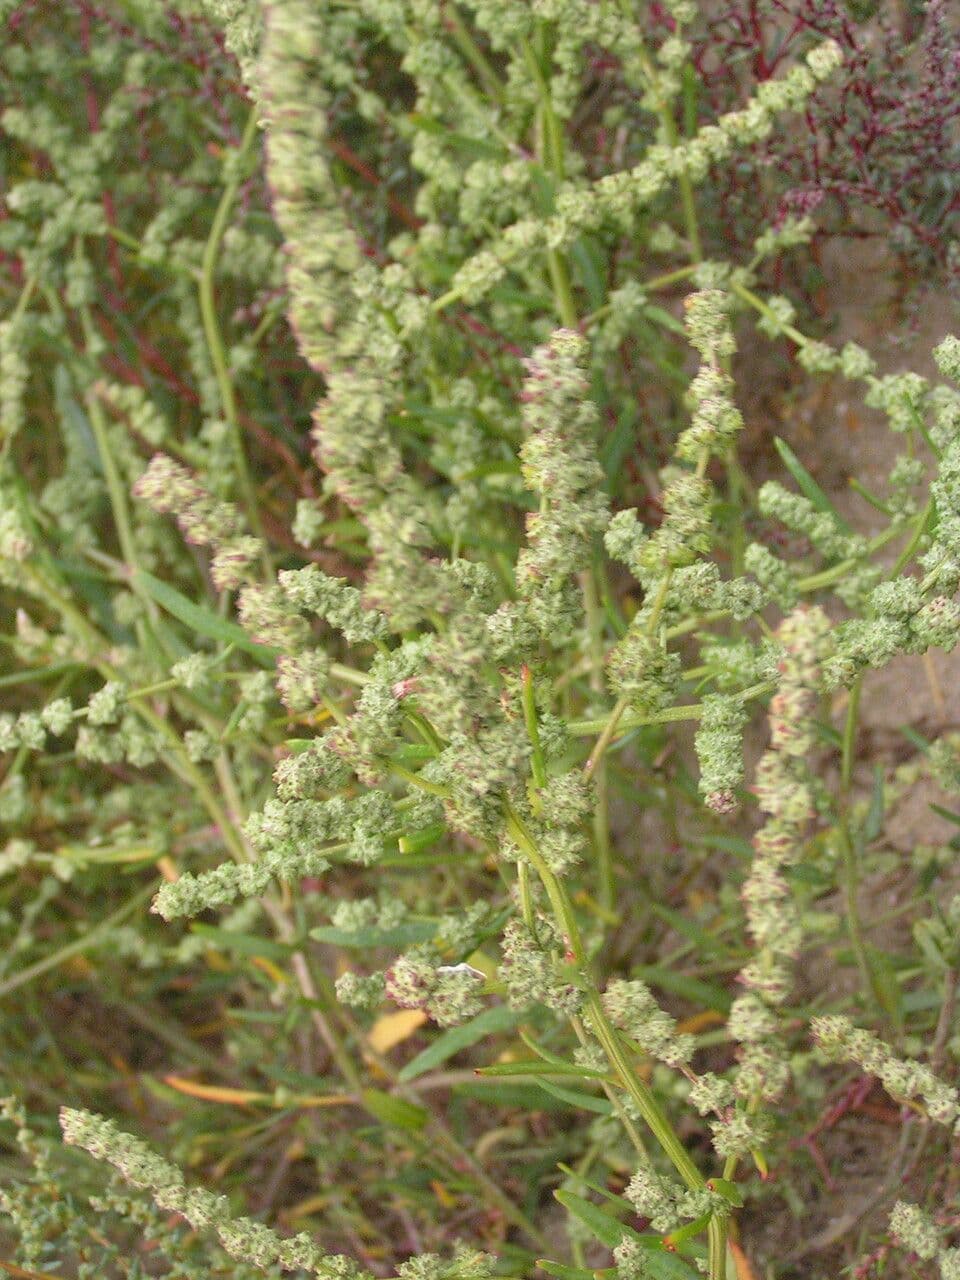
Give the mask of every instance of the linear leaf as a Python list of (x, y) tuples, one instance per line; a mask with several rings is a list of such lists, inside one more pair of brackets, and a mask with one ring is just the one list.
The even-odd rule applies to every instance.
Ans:
[(561, 1189), (554, 1192), (555, 1199), (565, 1208), (585, 1225), (600, 1242), (609, 1248), (615, 1248), (626, 1234), (640, 1240), (639, 1234), (602, 1209), (575, 1193)]
[(363, 1105), (370, 1114), (387, 1126), (413, 1131), (421, 1129), (425, 1126), (429, 1115), (426, 1109), (376, 1089), (366, 1089), (361, 1093)]
[(294, 952), (295, 947), (255, 935), (245, 934), (200, 923), (194, 923), (189, 927), (192, 933), (208, 941), (213, 949), (265, 957), (278, 960), (286, 959)]
[(813, 478), (787, 443), (779, 437), (774, 437), (774, 444), (781, 459), (802, 493), (816, 509), (833, 517), (840, 529), (847, 533), (851, 532), (850, 527), (836, 511), (829, 498)]
[(585, 1269), (541, 1259), (536, 1264), (538, 1268), (555, 1277), (559, 1280), (595, 1280), (595, 1272)]
[(430, 1045), (404, 1066), (399, 1075), (400, 1081), (407, 1082), (438, 1066), (457, 1053), (489, 1035), (508, 1030), (515, 1026), (521, 1015), (505, 1006), (499, 1006), (487, 1010), (463, 1025), (444, 1032)]
[(401, 924), (391, 928), (363, 927), (354, 930), (332, 926), (321, 926), (310, 930), (310, 937), (317, 941), (350, 949), (395, 948), (429, 940), (437, 934), (437, 926), (428, 922), (414, 921)]
[(608, 1073), (602, 1070), (590, 1068), (571, 1063), (556, 1064), (548, 1063), (538, 1060), (525, 1060), (514, 1062), (500, 1063), (478, 1069), (477, 1074), (483, 1076), (522, 1076), (543, 1077), (564, 1076), (601, 1079), (608, 1078)]
[(232, 644), (250, 654), (265, 668), (272, 668), (275, 664), (276, 656), (275, 651), (255, 641), (238, 625), (222, 618), (210, 609), (196, 604), (171, 586), (143, 570), (137, 570), (133, 575), (134, 581), (163, 609), (195, 632), (226, 644)]
[(612, 1105), (607, 1098), (603, 1098), (577, 1091), (559, 1087), (545, 1079), (540, 1079), (537, 1084), (547, 1093), (577, 1110), (584, 1110), (603, 1115), (609, 1115), (612, 1111)]

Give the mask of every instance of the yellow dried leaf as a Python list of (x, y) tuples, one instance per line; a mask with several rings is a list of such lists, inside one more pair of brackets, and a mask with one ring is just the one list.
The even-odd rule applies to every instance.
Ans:
[(163, 1076), (164, 1083), (180, 1092), (199, 1099), (233, 1105), (247, 1105), (258, 1102), (262, 1102), (269, 1096), (260, 1092), (213, 1085), (207, 1085), (172, 1075)]
[(685, 1033), (696, 1033), (711, 1025), (723, 1025), (726, 1020), (722, 1014), (715, 1010), (709, 1009), (678, 1022), (677, 1027), (678, 1032)]
[(165, 881), (172, 883), (176, 882), (179, 878), (179, 872), (175, 864), (169, 856), (165, 855), (157, 859), (156, 865)]
[(442, 1183), (435, 1179), (431, 1179), (430, 1184), (438, 1201), (443, 1208), (447, 1209), (454, 1208), (457, 1202)]
[(755, 1272), (743, 1250), (735, 1241), (729, 1239), (728, 1244), (729, 1252), (732, 1256), (736, 1270), (737, 1280), (757, 1280)]
[(380, 1053), (385, 1053), (411, 1036), (427, 1021), (427, 1015), (421, 1010), (411, 1009), (397, 1011), (379, 1017), (368, 1033), (367, 1041), (372, 1049)]

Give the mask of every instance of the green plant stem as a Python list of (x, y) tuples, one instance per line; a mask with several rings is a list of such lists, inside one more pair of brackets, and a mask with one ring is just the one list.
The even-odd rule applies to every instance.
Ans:
[(729, 287), (734, 294), (776, 325), (778, 331), (791, 339), (795, 345), (801, 348), (806, 347), (812, 341), (799, 330), (791, 325), (781, 323), (773, 309), (761, 298), (751, 290), (739, 282), (732, 281)]
[(624, 1087), (636, 1104), (647, 1125), (687, 1186), (693, 1190), (706, 1186), (704, 1181), (649, 1087), (637, 1075), (615, 1029), (607, 1017), (598, 991), (589, 974), (589, 961), (572, 906), (563, 886), (551, 870), (520, 816), (507, 799), (504, 810), (508, 830), (538, 874), (556, 920), (574, 961), (583, 972), (587, 984), (585, 997), (592, 1029)]
[[(696, 273), (699, 264), (692, 264), (651, 278), (641, 283), (644, 292), (652, 292), (667, 288), (689, 278)], [(588, 328), (604, 318), (610, 313), (613, 307), (613, 303), (606, 303), (585, 318), (584, 325)]]
[[(637, 1129), (626, 1110), (617, 1091), (605, 1078), (601, 1083), (601, 1087), (611, 1104), (639, 1156), (646, 1162), (649, 1158), (646, 1146), (640, 1133)], [(573, 1015), (570, 1020), (581, 1046), (585, 1048), (589, 1047), (589, 1038), (581, 1020)]]
[(522, 672), (522, 697), (525, 725), (531, 745), (531, 768), (533, 783), (538, 791), (545, 786), (547, 779), (545, 759), (540, 739), (533, 677), (530, 668), (524, 665)]
[(609, 763), (606, 757), (594, 774), (595, 802), (592, 818), (592, 828), (597, 861), (598, 881), (598, 903), (605, 912), (615, 912), (616, 888), (613, 864), (613, 855), (609, 823), (609, 801), (610, 783), (608, 771)]
[[(102, 467), (123, 564), (125, 581), (142, 602), (151, 623), (155, 623), (158, 616), (156, 604), (143, 589), (138, 578), (139, 561), (126, 489), (111, 447), (108, 424), (96, 387), (90, 387), (83, 396)], [(142, 619), (135, 626), (142, 645), (151, 649), (155, 658), (162, 660), (163, 656), (159, 644)], [(81, 310), (81, 321), (89, 348), (94, 335), (93, 323), (88, 309), (84, 306)]]
[(724, 1214), (716, 1214), (711, 1216), (708, 1226), (708, 1274), (711, 1280), (726, 1280), (727, 1272), (727, 1256), (728, 1216)]
[(935, 1073), (939, 1073), (943, 1067), (948, 1042), (954, 1026), (957, 1002), (959, 973), (956, 966), (947, 969), (943, 976), (943, 993), (939, 1012), (929, 1052), (930, 1067)]
[(47, 666), (22, 669), (0, 677), (0, 689), (18, 685), (24, 683), (40, 681), (55, 678), (68, 672), (79, 668), (80, 664), (74, 660), (64, 662), (52, 663)]
[[(703, 254), (692, 181), (684, 168), (677, 177), (690, 254), (695, 263), (702, 261)], [(666, 141), (673, 149), (680, 145), (680, 133), (670, 104), (657, 97), (657, 112)], [(651, 87), (656, 85), (659, 75), (655, 62), (643, 45), (638, 48), (640, 64)], [(637, 22), (632, 0), (620, 0), (620, 6), (625, 20), (630, 23)]]
[(744, 554), (746, 539), (744, 520), (744, 475), (735, 454), (732, 452), (726, 463), (726, 470), (730, 509), (734, 513), (732, 519), (732, 529), (729, 537), (731, 574), (735, 577), (743, 573)]
[(597, 725), (594, 731), (601, 730), (600, 736), (585, 765), (584, 774), (587, 779), (591, 778), (602, 760), (630, 703), (629, 695), (620, 695), (608, 717), (597, 721), (585, 721), (577, 722), (582, 733), (582, 726), (586, 724)]
[[(444, 1154), (449, 1167), (456, 1173), (467, 1168), (490, 1204), (498, 1209), (506, 1219), (525, 1232), (539, 1248), (547, 1247), (546, 1239), (522, 1212), (490, 1177), (468, 1150), (460, 1144), (442, 1121), (427, 1106), (429, 1134)], [(295, 975), (302, 994), (313, 1007), (314, 1020), (322, 1034), (341, 1073), (353, 1092), (358, 1105), (363, 1106), (363, 1082), (340, 1035), (330, 1021), (322, 1017), (319, 1005), (337, 1009), (335, 991), (326, 975), (313, 972), (306, 956), (298, 950), (293, 957)], [(425, 1106), (416, 1088), (399, 1081), (398, 1074), (391, 1063), (368, 1045), (366, 1051), (386, 1078), (390, 1080), (395, 1094), (416, 1106)], [(292, 926), (277, 903), (267, 903), (268, 912), (277, 924), (282, 941), (286, 935), (293, 936)]]
[[(489, 1203), (504, 1215), (505, 1219), (520, 1228), (539, 1249), (549, 1249), (547, 1238), (489, 1176), (471, 1152), (460, 1143), (444, 1123), (424, 1102), (419, 1085), (401, 1081), (394, 1065), (367, 1041), (363, 1052), (390, 1084), (392, 1091), (399, 1097), (417, 1106), (423, 1107), (429, 1112), (428, 1132), (444, 1153), (449, 1167), (455, 1172), (462, 1173), (465, 1168), (473, 1176)], [(364, 1035), (353, 1021), (349, 1011), (341, 1009), (340, 1014), (358, 1040)], [(318, 979), (321, 989), (329, 993), (335, 1005), (336, 997), (328, 978), (321, 974)]]
[[(704, 711), (701, 703), (694, 703), (669, 707), (657, 712), (634, 716), (624, 716), (620, 719), (619, 728), (624, 733), (643, 727), (689, 720), (698, 720)], [(610, 717), (573, 721), (568, 723), (567, 730), (573, 736), (589, 736), (604, 730), (609, 723)], [(740, 700), (746, 702), (765, 696), (775, 690), (775, 682), (767, 681), (750, 686), (740, 692), (737, 696)]]
[(550, 249), (547, 254), (549, 271), (553, 288), (556, 307), (563, 325), (567, 328), (576, 329), (578, 324), (577, 312), (568, 270), (564, 259), (557, 250)]
[[(586, 774), (589, 779), (595, 771), (596, 797), (592, 823), (598, 870), (598, 900), (606, 911), (612, 910), (615, 898), (608, 810), (608, 777), (601, 747), (595, 767)], [(541, 61), (528, 42), (524, 42), (524, 57), (538, 85), (540, 119), (538, 133), (538, 143), (542, 157), (547, 155), (554, 178), (559, 184), (565, 177), (564, 138), (553, 105), (551, 91)], [(575, 330), (579, 323), (566, 257), (552, 248), (548, 253), (548, 264), (557, 312), (562, 324)], [(593, 568), (583, 574), (584, 603), (590, 637), (593, 666), (592, 682), (595, 692), (602, 692), (602, 671), (603, 655), (596, 585)], [(531, 676), (524, 670), (524, 710), (533, 751), (534, 786), (539, 790), (545, 783), (546, 773), (539, 741)], [(526, 876), (520, 875), (521, 903), (527, 927), (533, 929), (534, 917)], [(540, 54), (546, 56), (547, 34), (545, 24), (540, 24)], [(613, 722), (611, 736), (616, 727)]]
[[(589, 780), (594, 774), (603, 758), (605, 753), (630, 702), (629, 694), (620, 696), (602, 730), (601, 735), (591, 752), (584, 768), (584, 777)], [(667, 595), (673, 571), (669, 567), (661, 579), (652, 605), (650, 614), (644, 625), (644, 634), (651, 635), (655, 632)]]
[[(549, 82), (544, 71), (542, 59), (546, 57), (547, 45), (546, 23), (540, 23), (538, 37), (539, 55), (526, 40), (522, 42), (524, 58), (537, 85), (539, 98), (537, 112), (537, 151), (541, 164), (549, 170), (558, 184), (564, 180), (565, 168), (563, 132), (554, 110)], [(547, 261), (557, 314), (564, 327), (577, 329), (579, 321), (566, 259), (557, 249), (547, 249)]]
[(863, 679), (860, 675), (850, 690), (842, 740), (840, 780), (838, 799), (839, 816), (838, 820), (843, 856), (843, 887), (847, 930), (864, 986), (872, 991), (882, 1010), (883, 1004), (877, 991), (877, 985), (863, 936), (858, 903), (859, 873), (856, 845), (851, 828), (850, 811), (850, 796), (855, 758), (856, 734)]
[(142, 718), (166, 741), (169, 754), (176, 763), (175, 771), (189, 783), (219, 830), (228, 849), (237, 862), (244, 863), (251, 860), (250, 853), (238, 828), (221, 804), (200, 768), (190, 760), (177, 732), (164, 717), (158, 714), (141, 699), (130, 699), (130, 704)]
[(134, 914), (156, 890), (152, 883), (134, 894), (116, 911), (99, 924), (72, 942), (12, 975), (0, 984), (0, 998), (4, 998), (15, 990), (59, 965), (69, 958), (97, 945), (130, 916)]
[[(228, 813), (221, 805), (198, 768), (186, 757), (174, 730), (141, 703), (137, 708), (141, 715), (169, 740), (179, 766), (222, 834), (231, 852), (238, 861), (249, 861), (253, 856), (239, 828), (243, 816), (241, 799), (224, 751), (218, 770), (218, 780), (233, 814)], [(294, 975), (301, 993), (310, 1006), (314, 1024), (344, 1080), (362, 1105), (363, 1081), (331, 1019), (325, 1016), (322, 1007), (336, 1007), (336, 998), (326, 977), (314, 972), (304, 951), (298, 948), (290, 957)], [(431, 1111), (431, 1129), (452, 1162), (452, 1167), (467, 1165), (490, 1202), (511, 1221), (525, 1231), (540, 1248), (546, 1247), (546, 1240), (448, 1131)], [(280, 941), (296, 947), (296, 931), (280, 904), (269, 895), (261, 899)], [(415, 1090), (396, 1084), (396, 1074), (382, 1062), (380, 1067), (394, 1080), (398, 1094), (419, 1103)]]
[[(604, 755), (595, 773), (595, 802), (592, 818), (592, 827), (598, 874), (598, 900), (602, 908), (608, 912), (613, 910), (615, 899), (615, 887), (609, 824), (609, 788), (608, 761)], [(600, 569), (595, 565), (583, 572), (581, 580), (588, 634), (590, 685), (591, 693), (599, 699), (603, 693), (604, 682), (603, 616), (598, 597), (597, 580)]]
[[(255, 104), (249, 114), (239, 148), (233, 159), (233, 170), (224, 187), (204, 248), (198, 280), (199, 300), (204, 330), (219, 390), (222, 409), (231, 433), (237, 478), (251, 527), (261, 538), (263, 534), (256, 494), (249, 471), (234, 389), (215, 305), (214, 281), (217, 258), (242, 179), (244, 164), (256, 138), (260, 108)], [(265, 566), (269, 571), (269, 558), (264, 550)]]
[(417, 773), (394, 761), (386, 760), (381, 762), (396, 776), (401, 778), (409, 784), (427, 793), (440, 797), (446, 797), (449, 793), (448, 788), (439, 783), (435, 783), (423, 778)]
[(134, 540), (126, 492), (110, 446), (107, 424), (99, 398), (91, 391), (84, 397), (104, 475), (121, 552), (132, 588), (136, 590), (136, 580), (133, 576), (140, 565)]
[(545, 22), (539, 21), (537, 35), (538, 50), (534, 50), (527, 40), (522, 40), (521, 45), (525, 61), (537, 86), (539, 98), (539, 108), (538, 151), (540, 160), (560, 182), (565, 175), (563, 134), (553, 106), (551, 89), (543, 66), (548, 56), (548, 28)]
[(890, 580), (897, 578), (915, 553), (924, 535), (927, 526), (935, 510), (935, 501), (930, 498), (916, 519), (915, 526), (912, 536), (898, 557), (888, 576)]
[(504, 105), (505, 97), (504, 88), (499, 77), (479, 46), (457, 10), (455, 4), (448, 4), (444, 11), (444, 17), (458, 48), (476, 72), (490, 98), (500, 106)]
[(36, 288), (36, 278), (31, 276), (26, 279), (20, 291), (17, 302), (9, 318), (10, 325), (14, 327), (19, 323), (31, 301)]

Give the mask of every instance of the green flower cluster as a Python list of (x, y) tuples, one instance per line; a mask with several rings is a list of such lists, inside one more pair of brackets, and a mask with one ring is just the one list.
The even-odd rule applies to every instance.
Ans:
[(502, 956), (498, 968), (498, 976), (505, 985), (510, 1006), (522, 1010), (535, 1003), (542, 1004), (561, 1017), (570, 1017), (581, 1011), (582, 999), (575, 973), (564, 955), (556, 927), (548, 920), (541, 918), (536, 921), (536, 934), (520, 918), (509, 921), (504, 930), (501, 941)]
[(651, 1165), (642, 1165), (633, 1175), (623, 1193), (641, 1216), (648, 1219), (654, 1230), (665, 1233), (675, 1230), (683, 1221), (699, 1218), (714, 1209), (716, 1198), (707, 1189), (692, 1191), (682, 1187), (674, 1181), (660, 1174)]
[[(517, 1227), (500, 1264), (468, 1246), (399, 1262), (401, 1280), (486, 1280), (497, 1266), (529, 1271), (540, 1230), (496, 1183), (497, 1161), (472, 1155), (445, 1115), (461, 1069), (408, 1112), (401, 1100), (426, 1060), (495, 1052), (481, 1031), (519, 1037), (551, 1066), (605, 1090), (602, 1098), (544, 1083), (567, 1106), (600, 1115), (588, 1138), (617, 1172), (650, 1143), (625, 1199), (659, 1231), (707, 1235), (710, 1280), (724, 1280), (730, 1199), (698, 1167), (681, 1111), (730, 1166), (774, 1140), (769, 1105), (784, 1095), (797, 1044), (781, 1013), (804, 932), (791, 878), (815, 811), (840, 824), (811, 768), (820, 695), (899, 655), (954, 647), (960, 626), (960, 393), (906, 372), (880, 378), (869, 352), (804, 338), (794, 301), (755, 293), (774, 258), (813, 236), (808, 217), (765, 230), (741, 262), (706, 258), (695, 189), (813, 95), (842, 58), (830, 42), (759, 85), (741, 109), (709, 122), (691, 56), (691, 0), (639, 21), (634, 6), (578, 0), (177, 0), (130, 0), (123, 22), (83, 4), (76, 50), (56, 49), (90, 116), (84, 129), (51, 96), (57, 59), (12, 37), (0, 67), (23, 99), (0, 116), (12, 184), (0, 222), (0, 256), (17, 264), (0, 339), (0, 577), (11, 589), (0, 815), (15, 831), (1, 853), (0, 923), (13, 937), (0, 969), (5, 993), (49, 974), (48, 938), (71, 930), (59, 959), (90, 950), (111, 979), (150, 974), (121, 1007), (208, 990), (194, 969), (243, 1005), (219, 1033), (232, 1079), (272, 1081), (249, 1105), (283, 1106), (323, 1176), (358, 1159), (351, 1129), (290, 1093), (293, 1077), (337, 1077), (337, 1105), (366, 1105), (391, 1179), (407, 1132), (429, 1123), (424, 1163), (456, 1174), (456, 1191)], [(773, 479), (754, 494), (736, 462), (735, 324), (750, 310), (762, 334), (796, 344), (801, 368), (854, 378), (904, 441), (884, 494), (867, 496), (890, 523), (871, 539), (838, 516), (799, 462), (783, 452), (799, 493)], [(305, 1234), (288, 1240), (201, 1188), (112, 1122), (69, 1107), (62, 1131), (156, 1203), (113, 1189), (102, 1203), (137, 1227), (176, 1214), (246, 1267), (345, 1278), (367, 1275)], [(674, 923), (716, 961), (740, 928), (754, 948), (725, 1025), (737, 1062), (725, 1075), (691, 1068), (701, 1043), (664, 1009), (605, 943), (641, 885), (651, 903), (642, 945), (659, 946)], [(960, 1107), (953, 1087), (839, 1020), (814, 1022), (822, 1046), (876, 1071), (887, 1087), (957, 1129)], [(720, 860), (743, 844), (713, 820), (736, 806), (751, 708), (770, 695), (770, 740), (753, 785), (762, 816), (740, 906)], [(712, 856), (696, 889), (717, 913), (715, 932), (683, 923), (673, 858), (618, 811), (639, 796), (673, 832), (692, 830)], [(377, 1089), (366, 1089), (367, 1026), (385, 1003), (426, 1013), (427, 1059), (377, 1057)], [(915, 940), (937, 975), (956, 963), (956, 903), (919, 924)], [(956, 1262), (908, 1205), (895, 1212), (897, 1235), (949, 1275)], [(628, 1234), (614, 1253), (623, 1280), (656, 1272), (665, 1246)], [(169, 1005), (151, 1025), (174, 1056), (211, 1064)], [(123, 866), (166, 922), (220, 912), (219, 928), (134, 922)], [(670, 722), (693, 722), (705, 816), (671, 738)], [(50, 1223), (1, 1191), (36, 1267)], [(763, 521), (802, 539), (801, 555), (772, 552)], [(683, 292), (683, 327), (697, 367), (688, 381), (674, 343)], [(948, 340), (935, 353), (944, 376), (960, 377), (960, 342)], [(241, 70), (233, 70), (199, 14), (215, 19)], [(414, 1242), (426, 1209), (397, 1200)], [(947, 742), (930, 753), (941, 776), (957, 773)], [(680, 1000), (710, 989), (672, 970)], [(926, 447), (937, 465), (928, 500), (920, 495)], [(281, 1125), (247, 1130), (269, 1153)], [(174, 1139), (196, 1153), (192, 1112)], [(892, 574), (877, 553), (903, 536)], [(269, 194), (256, 168), (260, 128)], [(283, 315), (308, 369), (298, 371)]]
[(244, 581), (252, 564), (264, 550), (261, 540), (243, 532), (242, 519), (235, 505), (214, 499), (189, 470), (162, 453), (157, 453), (134, 486), (133, 493), (159, 514), (173, 513), (185, 540), (194, 545), (211, 547), (215, 553), (209, 570), (217, 590), (233, 590)]
[(608, 984), (602, 996), (603, 1008), (612, 1022), (634, 1040), (644, 1052), (670, 1066), (676, 1067), (688, 1062), (693, 1053), (694, 1041), (693, 1036), (678, 1034), (674, 1019), (659, 1007), (648, 987), (640, 980), (616, 980)]
[(890, 1231), (904, 1246), (923, 1260), (936, 1260), (941, 1280), (960, 1280), (960, 1247), (943, 1247), (941, 1232), (929, 1214), (917, 1205), (898, 1200), (890, 1214)]
[(438, 964), (429, 953), (410, 952), (399, 957), (384, 974), (384, 990), (387, 997), (400, 1008), (423, 1010), (441, 1026), (454, 1026), (475, 1016), (484, 1008), (478, 996), (485, 982), (483, 973), (464, 963), (449, 965)]
[(849, 1018), (842, 1015), (825, 1015), (812, 1019), (811, 1032), (816, 1043), (828, 1060), (837, 1062), (848, 1061), (855, 1062), (867, 1073), (876, 1076), (891, 1095), (902, 1100), (919, 1099), (929, 1117), (939, 1123), (951, 1127), (955, 1134), (960, 1134), (960, 1096), (956, 1088), (945, 1083), (925, 1064), (900, 1058), (873, 1033), (856, 1027)]
[(544, 222), (522, 218), (506, 228), (492, 245), (471, 257), (454, 275), (450, 294), (474, 304), (497, 285), (507, 272), (528, 255), (547, 246), (556, 249), (568, 249), (580, 235), (598, 230), (610, 221), (629, 233), (640, 214), (680, 177), (702, 183), (713, 166), (726, 160), (739, 145), (759, 141), (771, 133), (777, 113), (801, 109), (819, 80), (827, 79), (842, 62), (841, 48), (832, 41), (811, 50), (805, 66), (795, 66), (780, 80), (766, 80), (745, 108), (720, 117), (715, 124), (704, 126), (693, 138), (673, 146), (659, 141), (648, 148), (645, 158), (631, 169), (599, 178), (590, 188), (570, 183), (557, 193), (555, 215)]
[[(587, 343), (580, 335), (567, 329), (553, 333), (548, 347), (538, 349), (526, 363), (526, 376), (522, 396), (525, 439), (519, 454), (525, 484), (540, 499), (540, 510), (526, 518), (527, 546), (520, 551), (515, 572), (521, 595), (536, 601), (539, 596), (554, 596), (567, 580), (590, 565), (595, 538), (604, 532), (608, 522), (608, 500), (600, 487), (604, 477), (596, 454), (597, 411), (589, 395), (589, 385), (585, 371)], [(535, 612), (544, 617), (543, 603)]]
[(832, 648), (831, 625), (821, 609), (798, 609), (783, 622), (776, 635), (781, 647), (777, 691), (770, 705), (770, 745), (757, 766), (754, 788), (760, 808), (768, 817), (753, 839), (754, 855), (750, 873), (742, 889), (747, 925), (756, 951), (740, 977), (748, 990), (734, 1001), (728, 1026), (731, 1036), (743, 1046), (733, 1084), (740, 1098), (773, 1100), (781, 1095), (789, 1077), (775, 1010), (787, 1000), (790, 988), (789, 963), (797, 954), (803, 937), (798, 913), (785, 872), (801, 858), (803, 834), (815, 814), (813, 785), (807, 760), (816, 742), (814, 723), (822, 685), (822, 670)]
[(95, 1158), (113, 1166), (130, 1186), (149, 1191), (159, 1209), (182, 1215), (196, 1231), (211, 1231), (231, 1258), (262, 1268), (277, 1266), (287, 1270), (305, 1270), (323, 1280), (364, 1280), (369, 1273), (362, 1272), (351, 1260), (341, 1255), (325, 1256), (306, 1231), (287, 1239), (253, 1219), (231, 1215), (228, 1198), (197, 1188), (187, 1188), (181, 1170), (153, 1152), (146, 1144), (119, 1129), (114, 1122), (87, 1112), (64, 1107), (59, 1116), (65, 1143), (83, 1148)]

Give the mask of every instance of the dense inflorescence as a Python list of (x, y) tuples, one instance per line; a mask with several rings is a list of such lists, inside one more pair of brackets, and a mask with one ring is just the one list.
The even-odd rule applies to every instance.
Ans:
[[(704, 24), (690, 0), (649, 7), (575, 0), (133, 0), (119, 8), (4, 4), (1, 259), (8, 306), (0, 323), (0, 581), (4, 583), (0, 817), (11, 834), (0, 851), (0, 994), (17, 1002), (0, 1070), (38, 1112), (61, 1100), (61, 1137), (115, 1174), (31, 1129), (19, 1102), (5, 1102), (21, 1170), (0, 1203), (17, 1239), (14, 1268), (140, 1274), (481, 1280), (542, 1265), (581, 1280), (592, 1241), (610, 1248), (618, 1277), (727, 1276), (729, 1219), (796, 1147), (831, 1064), (853, 1063), (914, 1112), (957, 1133), (955, 1002), (960, 896), (940, 902), (953, 849), (932, 851), (919, 873), (914, 953), (883, 964), (859, 917), (858, 876), (884, 866), (883, 811), (903, 776), (881, 770), (867, 799), (854, 779), (862, 680), (896, 658), (952, 650), (960, 633), (960, 340), (948, 337), (933, 353), (943, 384), (909, 371), (882, 374), (868, 350), (810, 335), (767, 274), (804, 255), (816, 227), (805, 204), (710, 258), (724, 227), (712, 214), (728, 173), (823, 113), (831, 84), (850, 87), (850, 28), (804, 23), (734, 101), (702, 100)], [(899, 449), (871, 506), (887, 523), (870, 536), (841, 513), (783, 441), (784, 470), (754, 491), (740, 447), (738, 339), (751, 328), (794, 352), (797, 377), (835, 379), (887, 420)], [(887, 1233), (955, 1279), (958, 1252), (924, 1208), (900, 1201)], [(958, 790), (956, 742), (914, 739), (912, 768)], [(796, 978), (808, 953), (844, 975), (812, 1001)], [(544, 1234), (556, 1164), (570, 1241)], [(927, 61), (945, 66), (944, 30), (932, 5)], [(599, 112), (617, 145), (591, 145)], [(471, 1052), (480, 1075), (448, 1063)]]

